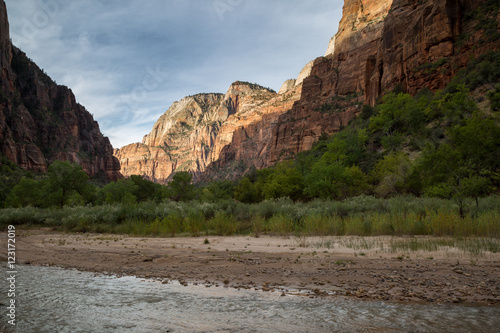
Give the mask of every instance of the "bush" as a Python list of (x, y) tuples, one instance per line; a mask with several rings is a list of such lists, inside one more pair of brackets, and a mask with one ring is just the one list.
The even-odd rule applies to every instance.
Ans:
[(187, 231), (191, 236), (195, 237), (199, 237), (202, 231), (207, 229), (205, 220), (202, 214), (201, 213), (197, 213), (192, 212), (188, 216), (184, 218), (184, 223), (185, 231)]
[(165, 229), (167, 232), (171, 237), (175, 237), (175, 235), (184, 231), (183, 224), (183, 217), (177, 214), (178, 213), (173, 213), (163, 219), (161, 223), (165, 225)]
[(275, 215), (268, 220), (269, 230), (271, 233), (282, 236), (286, 236), (291, 234), (294, 230), (294, 224), (292, 219), (282, 213), (278, 213), (280, 214)]
[(226, 236), (235, 234), (238, 229), (238, 224), (232, 217), (232, 216), (222, 211), (217, 212), (213, 219), (210, 220), (208, 224), (209, 224), (211, 230), (217, 235), (222, 236)]

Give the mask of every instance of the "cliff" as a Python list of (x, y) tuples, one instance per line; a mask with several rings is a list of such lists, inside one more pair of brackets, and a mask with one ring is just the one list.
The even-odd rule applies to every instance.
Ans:
[(142, 175), (151, 180), (161, 183), (167, 183), (172, 174), (179, 171), (191, 171), (196, 177), (204, 172), (209, 165), (220, 159), (221, 150), (228, 144), (236, 140), (240, 142), (246, 138), (237, 135), (237, 130), (255, 122), (260, 123), (264, 115), (280, 114), (289, 108), (297, 98), (292, 98), (296, 92), (294, 84), (288, 84), (280, 94), (255, 84), (237, 81), (231, 85), (226, 94), (202, 94), (186, 97), (180, 101), (174, 103), (158, 120), (149, 134), (145, 136), (142, 143), (136, 143), (115, 150), (114, 154), (121, 163), (123, 175), (128, 176), (136, 174)]
[(108, 139), (101, 134), (98, 124), (87, 110), (76, 102), (75, 97), (69, 88), (58, 85), (52, 80), (20, 50), (11, 44), (5, 2), (1, 0), (0, 5), (0, 63), (2, 70), (0, 77), (0, 145), (1, 153), (23, 168), (39, 172), (46, 172), (49, 164), (57, 159), (80, 164), (89, 175), (104, 173), (112, 180), (121, 177), (119, 162), (112, 156), (113, 149)]
[[(286, 80), (278, 94), (238, 82), (232, 85), (219, 106), (213, 105), (217, 126), (210, 129), (190, 125), (189, 132), (175, 126), (188, 122), (187, 118), (180, 120), (173, 116), (177, 111), (168, 111), (158, 122), (142, 144), (131, 145), (115, 152), (124, 166), (125, 175), (146, 174), (153, 180), (164, 181), (176, 170), (190, 170), (198, 179), (237, 178), (254, 168), (264, 168), (283, 160), (293, 158), (300, 152), (311, 149), (321, 137), (336, 133), (360, 113), (363, 104), (373, 105), (384, 94), (395, 89), (413, 94), (424, 88), (435, 90), (445, 87), (458, 70), (465, 67), (470, 59), (490, 50), (499, 50), (498, 28), (500, 19), (498, 12), (478, 11), (492, 5), (493, 0), (382, 0), (345, 0), (342, 17), (337, 34), (331, 38), (325, 55), (307, 64), (295, 80)], [(180, 143), (165, 139), (165, 133), (176, 134), (183, 133), (182, 150), (176, 150)], [(162, 150), (175, 150), (175, 158), (163, 159)], [(165, 168), (160, 173), (156, 172), (159, 168)]]
[(160, 117), (149, 134), (145, 136), (142, 143), (132, 144), (115, 150), (114, 154), (121, 163), (123, 175), (128, 176), (136, 174), (142, 175), (153, 181), (165, 183), (171, 174), (175, 171), (189, 170), (193, 172), (202, 172), (211, 158), (211, 151), (221, 124), (233, 110), (231, 105), (224, 100), (224, 94), (201, 94), (193, 96), (187, 97), (178, 102), (173, 103), (166, 113)]
[[(445, 87), (456, 73), (467, 65), (470, 59), (488, 51), (500, 49), (498, 34), (500, 19), (498, 11), (488, 13), (488, 9), (494, 1), (476, 0), (471, 1), (449, 0), (420, 1), (414, 0), (345, 0), (343, 15), (338, 32), (330, 41), (325, 57), (318, 58), (312, 64), (310, 75), (303, 80), (300, 97), (290, 110), (278, 116), (271, 126), (264, 126), (272, 132), (267, 135), (268, 140), (259, 142), (265, 153), (257, 159), (244, 157), (253, 155), (253, 150), (236, 138), (224, 147), (222, 157), (207, 172), (206, 179), (219, 178), (236, 178), (253, 166), (259, 168), (270, 166), (279, 161), (295, 157), (300, 152), (311, 149), (312, 145), (323, 135), (330, 135), (338, 131), (359, 113), (363, 104), (373, 105), (384, 93), (397, 89), (413, 94), (424, 88), (435, 90)], [(258, 122), (236, 130), (234, 138), (256, 135), (262, 127)]]

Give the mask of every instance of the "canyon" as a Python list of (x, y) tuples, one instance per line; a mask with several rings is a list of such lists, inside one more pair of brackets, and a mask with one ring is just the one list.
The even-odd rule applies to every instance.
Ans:
[(225, 93), (198, 94), (186, 97), (170, 106), (140, 143), (135, 143), (114, 150), (107, 138), (103, 136), (97, 123), (85, 108), (76, 102), (75, 96), (69, 88), (58, 85), (22, 52), (11, 44), (5, 2), (0, 0), (0, 62), (2, 69), (0, 76), (0, 152), (22, 168), (44, 173), (52, 161), (59, 160), (77, 162), (91, 176), (104, 175), (110, 180), (137, 175), (158, 183), (168, 183), (176, 172), (187, 171), (193, 174), (195, 181), (205, 181), (217, 179), (236, 179), (257, 169), (269, 167), (281, 161), (294, 158), (303, 151), (310, 150), (319, 139), (335, 134), (361, 113), (363, 105), (374, 106), (385, 93), (393, 91), (404, 92), (414, 95), (424, 88), (435, 91), (446, 86), (457, 72), (479, 55), (500, 49), (499, 39), (488, 34), (492, 21), (498, 34), (500, 19), (498, 12), (478, 15), (479, 9), (490, 4), (492, 0), (345, 0), (338, 32), (328, 42), (326, 53), (305, 65), (296, 78), (286, 80), (277, 92), (254, 83), (235, 81)]
[(138, 174), (156, 182), (167, 183), (176, 171), (190, 171), (197, 180), (236, 179), (253, 170), (271, 166), (280, 161), (296, 157), (298, 153), (308, 150), (323, 136), (330, 136), (344, 127), (359, 114), (364, 104), (374, 106), (381, 96), (393, 90), (408, 92), (412, 95), (425, 88), (435, 91), (446, 86), (460, 69), (465, 67), (470, 59), (490, 50), (499, 50), (498, 40), (488, 40), (483, 29), (477, 29), (477, 22), (465, 16), (483, 5), (486, 1), (437, 0), (433, 1), (401, 0), (345, 0), (338, 32), (330, 41), (325, 56), (316, 59), (307, 64), (296, 79), (287, 80), (277, 93), (254, 84), (234, 82), (225, 95), (200, 95), (188, 97), (174, 104), (157, 122), (142, 142), (115, 150), (115, 155), (120, 161), (124, 176)]

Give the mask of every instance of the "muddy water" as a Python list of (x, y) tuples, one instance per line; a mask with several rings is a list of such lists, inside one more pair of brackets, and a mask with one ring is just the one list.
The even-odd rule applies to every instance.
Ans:
[[(282, 296), (278, 293), (232, 289), (219, 287), (190, 286), (184, 287), (177, 284), (166, 284), (129, 277), (118, 278), (50, 267), (26, 267), (18, 267), (17, 292), (17, 324), (14, 332), (148, 332), (497, 332), (500, 325), (500, 308), (427, 305), (405, 305), (376, 302), (349, 301), (331, 298), (327, 299), (313, 299), (296, 296)], [(2, 320), (0, 326), (6, 326), (5, 301), (2, 296)]]

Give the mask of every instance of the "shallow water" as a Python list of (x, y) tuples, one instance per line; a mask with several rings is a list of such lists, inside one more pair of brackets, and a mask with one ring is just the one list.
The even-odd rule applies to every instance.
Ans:
[[(17, 277), (17, 323), (15, 332), (195, 332), (376, 332), (497, 332), (500, 325), (500, 308), (427, 305), (406, 305), (334, 299), (313, 299), (296, 296), (281, 297), (279, 293), (198, 286), (183, 287), (177, 284), (167, 284), (130, 277), (119, 278), (51, 267), (19, 266)], [(5, 300), (0, 300), (3, 304), (1, 326), (6, 326)]]

